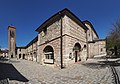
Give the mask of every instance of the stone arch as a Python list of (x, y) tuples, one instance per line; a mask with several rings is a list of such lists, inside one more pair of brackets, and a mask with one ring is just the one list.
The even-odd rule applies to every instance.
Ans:
[(81, 47), (82, 49), (82, 43), (78, 41), (76, 41), (72, 43), (72, 50), (76, 44), (79, 44)]
[(47, 44), (47, 45), (43, 47), (43, 52), (44, 54), (44, 50), (47, 46), (51, 46), (53, 48), (53, 52), (55, 50), (53, 45), (51, 44)]
[(73, 51), (75, 59), (75, 62), (81, 61), (80, 52), (81, 54), (81, 47), (80, 43), (77, 42), (77, 44), (76, 42), (73, 48)]
[(77, 42), (77, 44), (76, 42), (73, 48), (73, 52), (75, 50), (80, 51), (81, 50), (81, 46), (80, 43)]
[(19, 60), (21, 58), (21, 54), (19, 54)]
[(30, 60), (33, 61), (33, 53), (31, 51), (30, 56)]
[(44, 63), (53, 64), (54, 64), (54, 50), (52, 46), (51, 45), (47, 45), (43, 50), (45, 61), (44, 59)]
[(23, 59), (25, 59), (25, 54), (23, 54)]
[(36, 52), (38, 51), (34, 51), (33, 54), (33, 60), (36, 61), (37, 61), (37, 53)]
[(33, 54), (36, 54), (35, 50)]

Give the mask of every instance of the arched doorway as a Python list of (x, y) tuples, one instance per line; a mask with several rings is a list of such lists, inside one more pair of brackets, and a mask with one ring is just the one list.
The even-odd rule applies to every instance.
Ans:
[(33, 61), (33, 55), (34, 54), (30, 53), (30, 60)]
[(75, 63), (76, 62), (81, 60), (80, 56), (81, 46), (79, 43), (76, 43), (73, 49), (75, 59)]
[(44, 63), (53, 64), (54, 64), (54, 51), (52, 47), (50, 46), (46, 46), (43, 51), (44, 53), (45, 59)]
[(37, 61), (37, 53), (36, 52), (32, 53), (34, 54), (34, 61)]
[(21, 54), (19, 54), (19, 60), (21, 58)]
[(12, 53), (11, 58), (13, 58), (13, 54)]
[(25, 54), (23, 54), (23, 59), (25, 59)]

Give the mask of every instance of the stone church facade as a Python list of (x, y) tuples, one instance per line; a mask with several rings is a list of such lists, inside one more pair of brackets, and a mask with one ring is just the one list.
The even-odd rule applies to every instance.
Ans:
[(105, 46), (106, 44), (105, 40), (100, 40), (92, 24), (88, 21), (82, 21), (69, 10), (67, 9), (62, 9), (64, 10), (60, 11), (51, 17), (42, 24), (36, 30), (38, 33), (37, 37), (30, 42), (27, 46), (23, 47), (17, 47), (17, 58), (31, 60), (31, 61), (35, 61), (43, 65), (49, 65), (57, 67), (62, 67), (60, 68), (66, 67), (73, 63), (81, 61), (82, 62), (86, 61), (87, 59), (96, 56), (94, 55), (99, 55), (106, 54), (106, 50)]

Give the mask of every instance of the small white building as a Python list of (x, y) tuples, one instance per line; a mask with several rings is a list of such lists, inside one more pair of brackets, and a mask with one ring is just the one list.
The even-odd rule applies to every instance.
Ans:
[(1, 49), (0, 54), (0, 56), (4, 57), (8, 57), (8, 49)]

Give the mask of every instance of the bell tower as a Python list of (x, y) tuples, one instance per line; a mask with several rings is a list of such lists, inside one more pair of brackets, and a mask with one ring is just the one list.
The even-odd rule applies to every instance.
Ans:
[(9, 56), (11, 58), (15, 58), (16, 56), (15, 51), (16, 53), (16, 28), (13, 26), (8, 26), (8, 42)]

